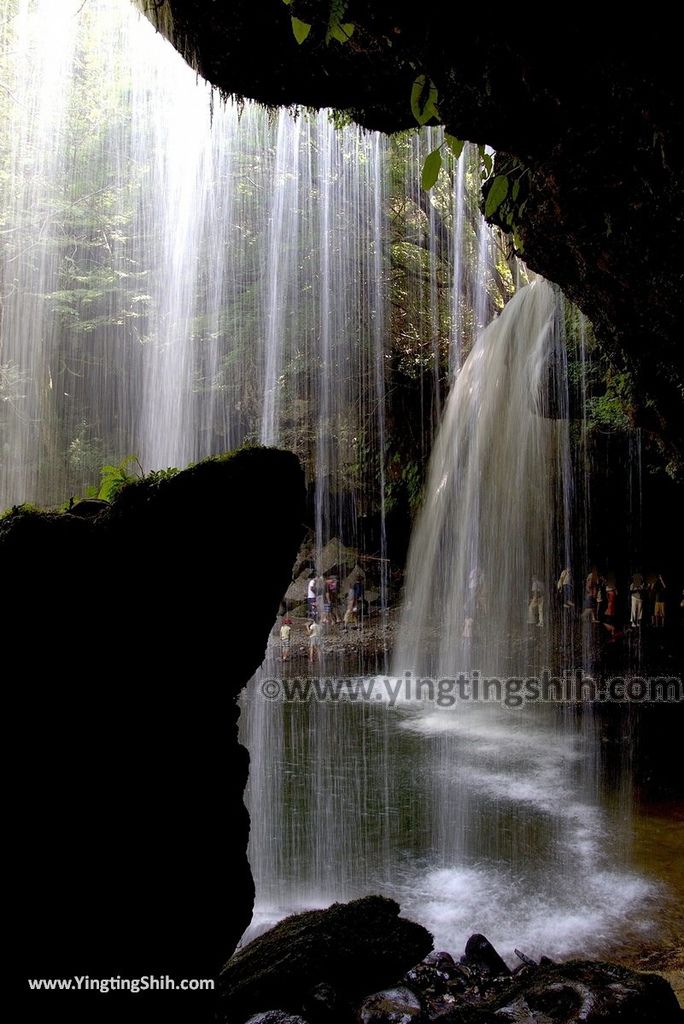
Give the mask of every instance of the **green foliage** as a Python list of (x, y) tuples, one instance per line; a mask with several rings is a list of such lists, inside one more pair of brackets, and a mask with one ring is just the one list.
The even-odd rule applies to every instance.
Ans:
[(619, 368), (613, 365), (596, 340), (590, 323), (568, 302), (565, 307), (565, 331), (567, 342), (567, 371), (569, 388), (578, 412), (582, 411), (584, 415), (584, 427), (589, 437), (596, 432), (625, 432), (632, 428), (636, 400), (633, 376), (626, 367)]
[(431, 152), (427, 157), (423, 166), (421, 180), (421, 186), (425, 191), (429, 191), (436, 184), (442, 164), (441, 146)]
[(514, 252), (518, 255), (523, 255), (524, 247), (520, 226), (528, 200), (529, 188), (529, 170), (510, 158), (497, 158), (497, 172), (495, 176), (490, 175), (483, 180), (484, 206), (484, 215), (502, 228), (504, 232), (511, 236)]
[[(101, 471), (101, 481), (97, 496), (101, 500), (110, 501), (118, 494), (121, 488), (144, 477), (143, 470), (136, 455), (128, 455), (117, 465), (105, 465)], [(132, 463), (136, 464), (139, 474), (130, 474), (127, 469)]]
[(484, 183), (491, 175), (493, 168), (493, 158), (491, 154), (487, 153), (484, 145), (480, 145), (478, 148), (482, 166), (481, 176)]
[(590, 398), (587, 403), (590, 426), (613, 430), (628, 430), (630, 426), (630, 421), (626, 414), (624, 402), (624, 397), (614, 393), (609, 382), (609, 387), (605, 394)]
[[(165, 482), (179, 474), (182, 471), (176, 467), (168, 467), (165, 469), (156, 470), (145, 474), (142, 478), (134, 477), (133, 479), (136, 483), (140, 478), (146, 483), (154, 485)], [(185, 468), (192, 468), (196, 463), (191, 463)]]
[(42, 511), (36, 504), (26, 502), (19, 505), (12, 506), (6, 509), (0, 511), (0, 522), (7, 519), (12, 516), (19, 516), (23, 514), (37, 513)]
[(445, 142), (449, 148), (453, 156), (457, 160), (460, 158), (464, 148), (465, 142), (448, 133), (445, 132), (444, 139)]
[(406, 487), (409, 504), (412, 514), (415, 518), (422, 504), (424, 484), (424, 473), (416, 462), (409, 461), (402, 467), (402, 480)]
[(329, 0), (330, 4), (330, 9), (326, 33), (326, 44), (333, 40), (343, 44), (347, 42), (351, 38), (355, 27), (353, 23), (343, 21), (344, 16), (348, 5), (347, 0)]
[(337, 21), (333, 21), (331, 15), (331, 21), (329, 24), (328, 31), (326, 35), (326, 42), (333, 40), (342, 43), (346, 43), (351, 37), (355, 27), (353, 23), (344, 23)]
[[(325, 34), (326, 45), (333, 41), (343, 44), (347, 43), (352, 37), (355, 27), (354, 23), (342, 21), (347, 7), (347, 0), (330, 0), (330, 5)], [(310, 35), (312, 28), (312, 24), (291, 15), (291, 22), (293, 34), (298, 44), (303, 44)], [(292, 6), (292, 0), (282, 0), (288, 6)]]
[(6, 363), (0, 363), (0, 403), (8, 403), (13, 404), (21, 400), (22, 397), (29, 380), (29, 376), (26, 371), (22, 371), (18, 365), (13, 361), (9, 361)]
[(439, 114), (437, 108), (438, 91), (434, 84), (425, 74), (421, 74), (415, 80), (412, 86), (410, 100), (412, 112), (418, 124), (422, 126), (427, 124), (431, 120), (439, 120)]
[(69, 467), (77, 474), (87, 476), (97, 472), (102, 465), (104, 456), (102, 440), (98, 437), (94, 436), (90, 426), (86, 420), (82, 420), (76, 434), (69, 443), (67, 450), (67, 459)]
[(347, 127), (353, 123), (353, 119), (349, 111), (330, 110), (328, 115), (330, 121), (337, 130), (341, 130)]
[(485, 216), (489, 218), (500, 206), (508, 194), (509, 188), (508, 178), (504, 175), (497, 175), (494, 179), (487, 193), (485, 204)]
[(429, 191), (434, 187), (438, 180), (440, 172), (444, 164), (443, 153), (448, 157), (449, 165), (459, 159), (463, 151), (465, 143), (446, 133), (442, 143), (428, 155), (424, 162), (421, 175), (421, 186), (424, 191)]
[(293, 34), (297, 42), (301, 45), (308, 37), (311, 31), (311, 25), (304, 22), (292, 15), (291, 21)]
[(404, 495), (412, 520), (418, 515), (423, 500), (426, 466), (421, 464), (406, 452), (401, 453), (396, 451), (388, 458), (385, 503), (385, 509), (387, 513), (391, 512), (400, 505), (402, 493)]

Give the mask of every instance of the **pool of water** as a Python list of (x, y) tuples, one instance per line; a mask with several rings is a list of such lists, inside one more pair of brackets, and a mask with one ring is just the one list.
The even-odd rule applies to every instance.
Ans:
[(252, 755), (247, 799), (253, 823), (249, 855), (257, 887), (256, 911), (247, 939), (291, 912), (378, 891), (398, 900), (404, 914), (421, 922), (433, 933), (436, 945), (459, 953), (472, 932), (483, 932), (512, 964), (516, 947), (531, 956), (628, 956), (675, 942), (681, 920), (682, 890), (681, 856), (682, 818), (674, 805), (657, 814), (646, 806), (635, 810), (628, 762), (609, 765), (593, 715), (546, 706), (508, 710), (495, 705), (443, 708), (382, 700), (285, 702), (263, 698), (257, 677), (243, 705), (242, 736)]

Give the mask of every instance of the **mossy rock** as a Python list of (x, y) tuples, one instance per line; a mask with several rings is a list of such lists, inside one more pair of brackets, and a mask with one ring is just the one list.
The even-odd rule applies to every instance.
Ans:
[(325, 983), (351, 1000), (376, 991), (393, 983), (433, 948), (432, 936), (424, 927), (399, 916), (400, 908), (393, 900), (378, 896), (369, 896), (344, 904), (337, 903), (326, 909), (309, 911), (289, 917), (236, 953), (226, 966), (220, 978), (221, 1017), (227, 1022), (237, 1024), (256, 1012), (276, 1007), (295, 1013), (300, 1011), (309, 992), (318, 984)]
[[(21, 955), (25, 977), (172, 975), (178, 977), (212, 977), (230, 955), (251, 918), (254, 890), (246, 856), (249, 822), (242, 800), (248, 766), (247, 752), (237, 743), (237, 695), (261, 662), (301, 538), (304, 509), (303, 474), (291, 453), (256, 448), (202, 462), (186, 471), (129, 485), (94, 517), (17, 508), (0, 522), (0, 570), (7, 593), (5, 632), (24, 659), (23, 676), (13, 682), (18, 701), (16, 723), (22, 760), (22, 803), (11, 825), (16, 863), (10, 874), (19, 891), (26, 940)], [(42, 1008), (46, 1015), (83, 1012), (99, 1020), (100, 996), (58, 994)], [(126, 1020), (175, 1019), (162, 996), (137, 994), (124, 1008)], [(203, 1020), (203, 996), (192, 992), (193, 1020)]]

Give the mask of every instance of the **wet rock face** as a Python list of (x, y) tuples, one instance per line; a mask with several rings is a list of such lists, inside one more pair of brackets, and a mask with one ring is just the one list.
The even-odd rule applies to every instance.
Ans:
[[(314, 987), (323, 983), (328, 987), (328, 998), (335, 998), (340, 1019), (350, 1019), (343, 1007), (350, 1007), (362, 997), (397, 981), (410, 965), (420, 960), (432, 948), (432, 937), (423, 927), (399, 916), (399, 906), (393, 901), (377, 895), (319, 910), (296, 915), (286, 919), (236, 953), (226, 966), (220, 978), (221, 1018), (233, 1024), (245, 1019), (249, 1014), (277, 1006), (297, 1014), (305, 1004), (310, 1015)], [(330, 989), (340, 994), (340, 1000), (330, 995)]]
[(456, 963), (451, 955), (444, 951), (433, 951), (419, 964), (414, 967), (404, 976), (403, 983), (419, 996), (428, 1021), (449, 1023), (453, 1018), (454, 1013), (462, 1003), (464, 994), (472, 984), (472, 976), (467, 968)]
[(466, 944), (464, 956), (462, 960), (476, 975), (495, 978), (500, 977), (506, 977), (510, 975), (510, 970), (496, 950), (483, 934), (476, 933), (469, 938)]
[(302, 1003), (302, 1011), (304, 1015), (311, 1024), (332, 1024), (336, 1021), (345, 1019), (348, 1014), (348, 1007), (344, 999), (333, 986), (325, 982), (319, 982), (308, 991)]
[[(246, 855), (250, 822), (242, 801), (248, 768), (248, 754), (238, 743), (236, 697), (262, 659), (300, 540), (305, 488), (297, 459), (289, 453), (255, 448), (205, 462), (160, 482), (143, 481), (124, 490), (111, 506), (89, 503), (67, 515), (17, 511), (0, 523), (0, 572), (10, 601), (5, 603), (3, 628), (26, 658), (26, 676), (17, 683), (19, 747), (22, 753), (22, 801), (12, 825), (15, 882), (21, 903), (21, 973), (30, 978), (84, 976), (210, 978), (216, 975), (252, 918), (253, 886)], [(129, 1020), (176, 1019), (204, 1021), (208, 996), (196, 992), (171, 1000), (158, 993), (135, 995), (124, 1005), (84, 993), (36, 995), (32, 1013), (97, 1021), (108, 1008)]]
[[(317, 1015), (310, 999), (302, 1017), (311, 1024), (325, 1021), (329, 1024), (504, 1024), (514, 1022), (529, 1024), (619, 1024), (629, 1020), (630, 1024), (681, 1024), (683, 1015), (669, 982), (655, 975), (640, 974), (615, 965), (591, 961), (573, 961), (557, 965), (544, 955), (539, 964), (516, 950), (520, 965), (512, 972), (484, 935), (472, 935), (459, 964), (449, 952), (432, 951), (393, 985), (364, 994), (375, 973), (367, 964), (364, 978), (355, 973), (352, 958), (345, 954), (346, 972), (339, 973), (334, 990), (328, 983), (319, 987), (324, 997), (317, 1010), (326, 1005), (326, 1013)], [(258, 976), (263, 998), (285, 998), (282, 980), (271, 997), (273, 975), (261, 970)], [(268, 949), (273, 965), (284, 967), (279, 953), (285, 932)], [(326, 935), (331, 943), (335, 943), (336, 930), (320, 930), (321, 919), (317, 919), (316, 940)], [(223, 1020), (239, 1024), (245, 1016), (233, 1006)], [(258, 1016), (250, 1024), (281, 1024), (281, 1017)], [(289, 991), (293, 1007), (300, 998), (301, 982)], [(306, 929), (305, 913), (289, 921)], [(325, 965), (310, 963), (311, 971), (327, 970)], [(301, 932), (297, 937), (300, 953), (305, 950)], [(356, 901), (358, 906), (369, 905), (369, 899)], [(355, 904), (346, 904), (352, 910), (355, 917)], [(314, 911), (325, 916), (331, 911)]]
[(598, 1024), (627, 1021), (631, 1024), (675, 1024), (682, 1021), (682, 1014), (672, 989), (664, 979), (656, 975), (640, 974), (616, 965), (597, 962), (571, 961), (567, 963), (532, 969), (524, 968), (518, 980), (491, 1002), (488, 1008), (501, 1020), (528, 1020), (556, 1024), (573, 1024), (577, 1021)]
[[(401, 975), (392, 976), (392, 965), (406, 960), (411, 951), (431, 940), (421, 927), (399, 918), (396, 904), (376, 896), (290, 918), (237, 954), (224, 970), (220, 1019), (229, 1024), (241, 1024), (258, 1005), (282, 1007), (272, 1019), (266, 1012), (251, 1018), (249, 1024), (291, 1024), (280, 1015), (299, 1014), (310, 1024), (510, 1024), (585, 1024), (682, 1024), (682, 1013), (670, 985), (659, 976), (638, 973), (613, 964), (577, 960), (558, 965), (544, 956), (539, 963), (516, 950), (520, 964), (512, 971), (483, 934), (472, 935), (458, 964), (449, 952), (433, 951)], [(385, 986), (376, 983), (383, 976)]]
[(358, 1024), (421, 1024), (424, 1020), (421, 1003), (417, 996), (410, 989), (403, 987), (397, 987), (373, 994), (365, 999), (358, 1010)]

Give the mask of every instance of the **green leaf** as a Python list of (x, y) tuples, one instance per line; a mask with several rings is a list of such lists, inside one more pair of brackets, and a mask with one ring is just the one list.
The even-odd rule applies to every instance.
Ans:
[(306, 40), (311, 30), (311, 25), (300, 20), (293, 16), (291, 19), (293, 33), (296, 40), (300, 45)]
[(417, 77), (413, 84), (411, 94), (411, 108), (415, 118), (419, 125), (425, 125), (430, 119), (439, 117), (436, 105), (438, 92), (433, 83), (423, 74)]
[(522, 254), (524, 251), (524, 245), (520, 236), (517, 230), (514, 230), (513, 235), (513, 243), (514, 247), (518, 254)]
[(491, 217), (493, 213), (497, 210), (508, 194), (509, 184), (506, 175), (497, 175), (494, 179), (488, 192), (485, 204), (485, 217)]
[(491, 155), (485, 152), (481, 146), (481, 158), (484, 169), (487, 177), (491, 175), (493, 167), (493, 160)]
[(511, 197), (514, 202), (517, 200), (519, 194), (520, 186), (520, 182), (518, 178), (513, 184), (511, 192)]
[(449, 148), (455, 159), (459, 160), (465, 144), (464, 141), (457, 138), (445, 132), (444, 138)]
[(434, 186), (438, 178), (442, 163), (441, 146), (429, 153), (424, 163), (422, 171), (421, 183), (423, 190), (428, 191)]
[(354, 29), (354, 23), (346, 23), (342, 24), (337, 21), (331, 23), (328, 34), (328, 39), (334, 39), (341, 43), (345, 43), (350, 39)]

